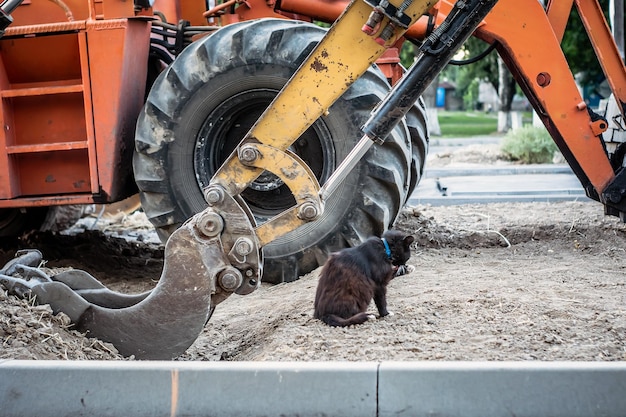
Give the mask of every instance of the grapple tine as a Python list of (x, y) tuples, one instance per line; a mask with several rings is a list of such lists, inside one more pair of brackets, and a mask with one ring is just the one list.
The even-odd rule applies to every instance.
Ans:
[(51, 277), (55, 281), (61, 282), (67, 285), (71, 288), (75, 290), (98, 289), (106, 288), (103, 284), (90, 274), (85, 271), (73, 269), (71, 270), (63, 271)]
[(0, 273), (0, 284), (8, 290), (11, 293), (23, 298), (32, 290), (33, 286), (39, 284), (34, 284), (24, 279), (6, 275)]
[(15, 266), (15, 271), (23, 277), (28, 280), (33, 280), (43, 282), (50, 282), (51, 278), (40, 269), (35, 267), (20, 264)]
[(93, 276), (85, 271), (74, 269), (61, 272), (51, 277), (52, 280), (65, 284), (90, 303), (107, 308), (123, 308), (132, 306), (140, 302), (148, 296), (151, 291), (138, 294), (125, 294), (113, 291), (107, 288)]
[(6, 263), (4, 267), (0, 270), (0, 274), (10, 276), (16, 273), (15, 268), (20, 265), (25, 266), (30, 266), (32, 267), (39, 266), (42, 260), (42, 256), (41, 252), (35, 249), (30, 249), (26, 250), (21, 250), (17, 252), (15, 258)]
[(84, 299), (91, 303), (102, 307), (115, 309), (116, 308), (123, 308), (132, 306), (142, 301), (150, 295), (151, 291), (138, 294), (125, 294), (113, 291), (107, 288), (100, 289), (93, 289), (77, 290), (76, 293)]

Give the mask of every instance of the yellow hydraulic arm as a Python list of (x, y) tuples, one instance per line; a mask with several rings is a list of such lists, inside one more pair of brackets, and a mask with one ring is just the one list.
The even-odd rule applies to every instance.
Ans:
[[(319, 216), (324, 207), (319, 194), (319, 185), (304, 163), (287, 149), (302, 133), (327, 111), (332, 104), (380, 57), (385, 50), (399, 39), (409, 26), (413, 24), (435, 4), (435, 0), (422, 0), (389, 2), (385, 11), (383, 7), (385, 2), (370, 4), (361, 0), (355, 0), (350, 3), (344, 12), (286, 85), (246, 136), (238, 148), (217, 172), (206, 192), (210, 204), (223, 192), (233, 195), (239, 194), (266, 169), (275, 174), (288, 185), (296, 200), (296, 206), (290, 210), (258, 227), (256, 232), (261, 246)], [(374, 24), (374, 30), (362, 29), (368, 21), (376, 21), (380, 15), (380, 21)], [(393, 20), (379, 10), (386, 12), (395, 11)]]

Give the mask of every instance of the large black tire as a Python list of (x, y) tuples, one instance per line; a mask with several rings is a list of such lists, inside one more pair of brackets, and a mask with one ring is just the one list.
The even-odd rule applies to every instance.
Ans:
[[(136, 150), (133, 165), (144, 211), (164, 239), (189, 217), (206, 207), (201, 190), (304, 59), (324, 35), (325, 30), (312, 24), (279, 19), (265, 19), (230, 25), (186, 48), (168, 69), (157, 78), (138, 121), (136, 136)], [(316, 221), (303, 226), (266, 246), (264, 250), (265, 263), (263, 280), (272, 283), (294, 280), (323, 263), (330, 252), (358, 244), (370, 235), (379, 235), (392, 225), (399, 211), (420, 179), (427, 147), (426, 125), (422, 106), (415, 106), (407, 119), (410, 125), (403, 122), (395, 129), (384, 145), (373, 147), (326, 204), (324, 214)], [(292, 149), (310, 165), (322, 184), (361, 137), (360, 128), (373, 108), (390, 88), (382, 73), (373, 65), (330, 109), (329, 114), (320, 118), (297, 140)], [(264, 175), (242, 194), (260, 222), (293, 205), (294, 200), (286, 187), (272, 175)]]

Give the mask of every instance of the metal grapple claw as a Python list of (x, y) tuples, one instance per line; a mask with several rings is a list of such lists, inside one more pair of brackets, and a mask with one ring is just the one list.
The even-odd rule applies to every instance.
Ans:
[(41, 252), (35, 249), (28, 249), (26, 250), (21, 250), (17, 252), (15, 258), (11, 260), (0, 270), (0, 274), (7, 275), (14, 275), (18, 267), (26, 266), (35, 267), (40, 265), (42, 261), (42, 256)]
[(39, 266), (42, 260), (42, 254), (37, 250), (22, 250), (17, 252), (15, 258), (9, 261), (0, 271), (0, 285), (6, 288), (9, 293), (14, 294), (22, 298), (26, 297), (33, 287), (38, 285), (43, 282), (51, 282), (50, 277), (34, 266)]
[(66, 271), (49, 277), (36, 267), (41, 263), (42, 257), (38, 250), (21, 253), (0, 270), (0, 284), (10, 292), (22, 297), (34, 296), (38, 304), (50, 304), (54, 313), (65, 312), (78, 330), (113, 344), (123, 356), (133, 355), (138, 359), (171, 359), (181, 354), (195, 341), (217, 305), (232, 293), (247, 294), (257, 288), (261, 274), (262, 260), (258, 242), (253, 232), (253, 219), (246, 206), (236, 198), (227, 195), (218, 207), (209, 208), (193, 217), (171, 235), (165, 246), (164, 268), (157, 286), (149, 292), (132, 295), (118, 293), (107, 288), (87, 272), (78, 270)]

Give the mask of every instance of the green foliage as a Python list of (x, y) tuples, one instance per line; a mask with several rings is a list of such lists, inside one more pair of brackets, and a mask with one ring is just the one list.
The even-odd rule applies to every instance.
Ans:
[(479, 89), (479, 85), (480, 83), (478, 79), (473, 79), (470, 83), (465, 90), (465, 94), (463, 96), (464, 109), (475, 109), (478, 101)]
[(495, 115), (476, 112), (440, 111), (438, 114), (438, 119), (441, 130), (441, 137), (466, 137), (480, 135), (488, 135), (497, 132), (497, 118)]
[(418, 48), (413, 43), (406, 41), (408, 42), (404, 42), (400, 50), (400, 59), (401, 63), (405, 68), (409, 68), (413, 63), (415, 59), (419, 52)]
[(549, 134), (545, 129), (529, 125), (521, 128), (509, 131), (504, 138), (501, 147), (502, 152), (512, 160), (528, 164), (551, 163), (555, 153), (558, 149)]
[(326, 22), (318, 21), (313, 21), (314, 24), (320, 27), (325, 28), (327, 29), (331, 27), (331, 24)]
[[(602, 70), (591, 45), (591, 43), (576, 9), (576, 7), (573, 7), (570, 15), (561, 45), (568, 62), (574, 74), (579, 73), (583, 73), (582, 84), (593, 83), (597, 83), (604, 78)], [(608, 18), (609, 0), (600, 0), (599, 2), (607, 20)]]
[[(499, 81), (497, 55), (496, 51), (494, 50), (482, 59), (474, 63), (461, 66), (459, 68), (461, 72), (469, 72), (464, 76), (472, 80), (478, 78), (478, 79), (485, 80), (492, 84), (496, 90), (498, 89)], [(464, 44), (462, 48), (463, 58), (460, 60), (465, 60), (476, 57), (485, 51), (490, 46), (478, 38), (470, 37)]]
[[(463, 97), (464, 107), (467, 111), (475, 108), (478, 100), (478, 85), (481, 80), (489, 82), (497, 89), (499, 81), (498, 78), (497, 53), (493, 51), (476, 63), (465, 65), (448, 65), (442, 72), (442, 79), (447, 79), (453, 82), (456, 86), (456, 93), (458, 97)], [(485, 43), (477, 38), (469, 38), (465, 43), (455, 58), (457, 60), (464, 60), (475, 57), (484, 51), (489, 46)]]
[[(562, 49), (574, 74), (582, 73), (583, 77), (581, 80), (584, 85), (588, 84), (597, 85), (605, 78), (577, 11), (573, 6), (562, 42)], [(457, 96), (464, 98), (465, 109), (473, 109), (476, 103), (472, 80), (482, 80), (490, 82), (497, 91), (499, 85), (498, 72), (497, 53), (493, 51), (483, 59), (475, 63), (463, 66), (448, 65), (442, 73), (442, 79), (447, 79), (456, 84)], [(477, 38), (471, 37), (465, 43), (456, 59), (461, 60), (476, 56), (486, 49), (487, 44)], [(599, 0), (603, 12), (608, 19), (609, 0)], [(518, 94), (522, 91), (517, 86)]]

